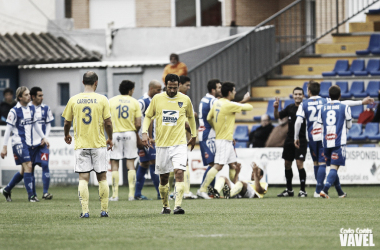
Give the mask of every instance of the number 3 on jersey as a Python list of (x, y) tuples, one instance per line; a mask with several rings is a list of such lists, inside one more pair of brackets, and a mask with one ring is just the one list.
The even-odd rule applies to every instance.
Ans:
[(83, 123), (87, 125), (91, 123), (92, 119), (91, 114), (92, 111), (90, 107), (88, 106), (87, 106), (83, 108), (82, 111), (83, 112), (86, 114), (84, 115), (88, 118), (82, 118)]

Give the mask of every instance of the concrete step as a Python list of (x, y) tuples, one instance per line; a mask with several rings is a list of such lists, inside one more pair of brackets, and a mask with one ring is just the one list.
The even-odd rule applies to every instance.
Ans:
[(294, 88), (294, 86), (266, 86), (264, 87), (252, 87), (251, 89), (251, 93), (252, 97), (265, 98), (270, 98), (281, 97), (288, 98), (289, 96), (292, 92)]
[(253, 121), (253, 117), (256, 116), (260, 116), (265, 113), (266, 113), (267, 106), (267, 102), (265, 102), (265, 107), (261, 107), (257, 108), (256, 107), (254, 104), (253, 107), (254, 107), (253, 110), (249, 111), (244, 111), (236, 114), (235, 116), (236, 120), (242, 120)]
[(366, 43), (368, 44), (370, 39), (370, 35), (354, 35), (348, 34), (346, 35), (333, 35), (333, 43), (355, 43), (357, 42), (362, 43)]
[(283, 65), (282, 68), (282, 74), (287, 76), (304, 75), (320, 75), (323, 73), (321, 72), (331, 71), (334, 67), (335, 63), (333, 64), (310, 64), (290, 65)]
[(366, 14), (366, 22), (373, 22), (380, 21), (380, 14)]
[(339, 56), (337, 57), (302, 57), (299, 59), (299, 63), (300, 65), (305, 64), (335, 64), (337, 60), (348, 60), (351, 65), (352, 61), (358, 58), (357, 56)]
[(357, 50), (363, 50), (367, 48), (368, 47), (368, 43), (337, 43), (333, 44), (316, 44), (315, 49), (316, 49), (315, 53), (318, 54), (337, 54), (341, 53), (345, 54), (350, 53), (356, 53)]
[(369, 32), (380, 31), (380, 23), (379, 21), (375, 21), (373, 22), (364, 22), (366, 23), (360, 22), (353, 22), (349, 23), (349, 32)]
[[(311, 79), (305, 78), (303, 79), (271, 79), (267, 80), (267, 85), (270, 86), (292, 86), (293, 88), (296, 87), (302, 87), (304, 83), (304, 82), (308, 82)], [(314, 79), (312, 80), (319, 82), (324, 80), (321, 78), (319, 79)]]

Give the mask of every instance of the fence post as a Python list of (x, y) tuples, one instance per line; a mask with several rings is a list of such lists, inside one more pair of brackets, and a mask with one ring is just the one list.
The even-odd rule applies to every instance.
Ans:
[(339, 3), (338, 1), (340, 0), (336, 0), (336, 33), (339, 33)]

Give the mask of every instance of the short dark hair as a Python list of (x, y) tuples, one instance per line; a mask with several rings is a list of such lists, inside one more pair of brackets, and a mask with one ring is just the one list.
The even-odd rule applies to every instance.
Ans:
[(320, 83), (316, 82), (317, 81), (310, 80), (309, 85), (308, 83), (308, 88), (310, 91), (312, 95), (318, 95), (320, 91)]
[(93, 85), (97, 80), (98, 82), (98, 77), (96, 73), (91, 71), (86, 72), (83, 76), (83, 83), (86, 85)]
[(341, 90), (339, 86), (338, 85), (334, 85), (330, 87), (329, 90), (329, 95), (332, 100), (339, 100), (339, 98), (341, 94)]
[(4, 95), (8, 93), (12, 94), (13, 96), (14, 93), (12, 89), (10, 88), (5, 88), (3, 92), (3, 96)]
[(221, 90), (222, 94), (223, 97), (227, 97), (229, 92), (232, 92), (234, 87), (235, 87), (235, 84), (231, 82), (224, 82), (222, 85), (222, 86)]
[(178, 76), (179, 75), (173, 74), (167, 74), (165, 78), (165, 86), (166, 86), (168, 81), (175, 82), (176, 80), (179, 84), (180, 80)]
[(179, 61), (179, 57), (178, 54), (173, 53), (171, 54), (170, 55), (169, 59), (170, 61), (173, 56), (177, 61)]
[(119, 88), (119, 92), (123, 95), (127, 95), (131, 89), (132, 90), (135, 86), (135, 83), (129, 80), (124, 80), (120, 83)]
[(293, 89), (293, 94), (294, 92), (294, 91), (299, 90), (301, 90), (303, 95), (304, 95), (304, 93), (303, 88), (299, 87), (297, 87)]
[(32, 89), (31, 87), (30, 94), (32, 100), (33, 100), (32, 96), (37, 96), (37, 92), (40, 91), (42, 92), (42, 89), (39, 87), (33, 87)]
[(221, 82), (220, 81), (219, 79), (212, 79), (208, 81), (207, 88), (209, 93), (213, 92), (212, 91), (212, 89), (216, 89), (216, 84)]
[(180, 76), (179, 80), (180, 79), (179, 83), (181, 84), (185, 84), (186, 82), (190, 81), (190, 78), (187, 76), (184, 75)]

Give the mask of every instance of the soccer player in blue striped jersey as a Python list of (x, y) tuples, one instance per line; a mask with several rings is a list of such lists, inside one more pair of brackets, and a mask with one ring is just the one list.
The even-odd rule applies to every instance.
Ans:
[(33, 133), (33, 127), (35, 127), (36, 131), (42, 140), (40, 142), (42, 146), (46, 144), (49, 148), (49, 144), (39, 126), (33, 126), (38, 119), (34, 105), (29, 105), (30, 97), (29, 89), (23, 85), (16, 90), (16, 97), (18, 101), (17, 105), (11, 109), (6, 120), (7, 126), (4, 136), (4, 142), (1, 154), (1, 158), (7, 157), (7, 147), (8, 141), (12, 131), (12, 147), (16, 165), (21, 165), (21, 171), (16, 173), (9, 183), (2, 191), (7, 201), (11, 201), (11, 189), (24, 178), (25, 187), (28, 194), (28, 198), (30, 202), (37, 202), (38, 200), (34, 194), (33, 188), (32, 163), (32, 158), (31, 151), (34, 144), (32, 133)]
[[(307, 133), (306, 133), (309, 143), (310, 154), (311, 154), (314, 164), (314, 169), (315, 177), (317, 181), (316, 190), (313, 197), (319, 197), (319, 194), (322, 188), (326, 173), (326, 166), (325, 159), (323, 155), (322, 134), (322, 125), (316, 122), (319, 114), (320, 108), (330, 100), (330, 98), (323, 98), (319, 96), (320, 84), (314, 81), (310, 81), (308, 85), (308, 91), (309, 99), (302, 102), (297, 111), (297, 119), (295, 125), (294, 143), (297, 148), (300, 148), (299, 133), (304, 119), (306, 119), (306, 125)], [(374, 99), (368, 97), (360, 101), (342, 101), (342, 103), (351, 106), (361, 105), (373, 103)], [(343, 193), (338, 182), (335, 186), (339, 193)]]
[[(198, 136), (201, 152), (203, 163), (203, 165), (208, 167), (204, 174), (202, 181), (202, 184), (206, 176), (208, 171), (213, 167), (216, 148), (215, 145), (215, 131), (209, 123), (208, 124), (207, 118), (208, 114), (217, 98), (221, 96), (221, 83), (219, 79), (211, 79), (207, 85), (208, 92), (201, 100), (199, 107), (199, 123)], [(209, 184), (213, 187), (215, 183), (215, 179)]]
[[(340, 166), (345, 165), (346, 152), (347, 130), (351, 128), (352, 124), (351, 110), (349, 106), (342, 103), (339, 100), (341, 96), (340, 86), (332, 85), (329, 90), (330, 101), (323, 105), (319, 113), (317, 122), (322, 125), (323, 136), (324, 154), (326, 160), (326, 164), (331, 166), (326, 182), (323, 189), (320, 193), (320, 196), (324, 198), (329, 198), (328, 191), (332, 184), (339, 182), (339, 177), (337, 172)], [(345, 193), (340, 193), (339, 197), (346, 197)]]

